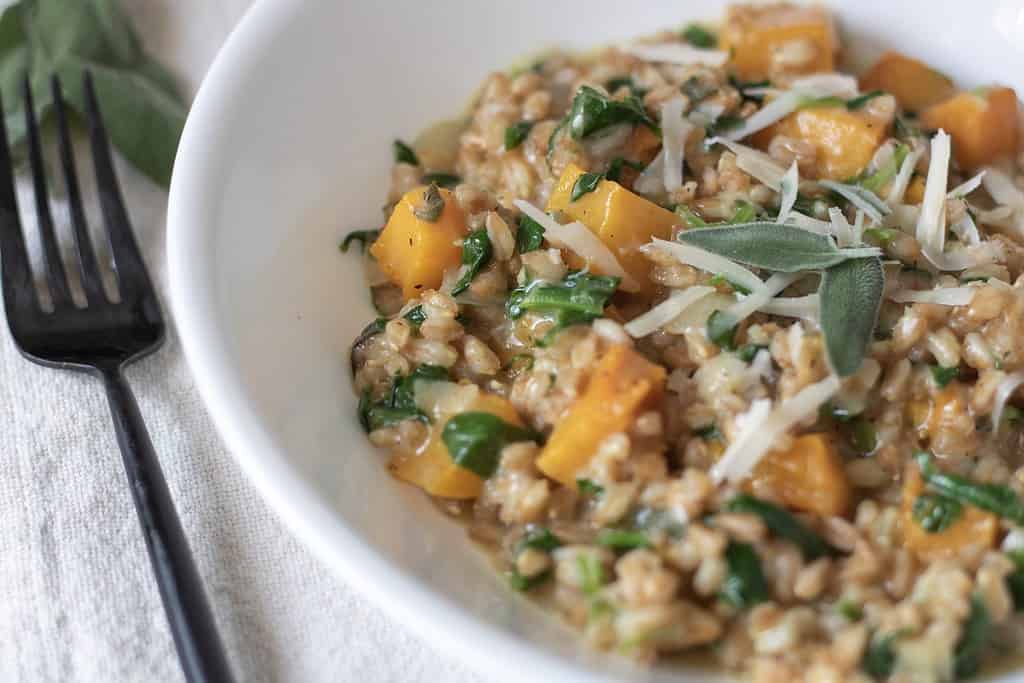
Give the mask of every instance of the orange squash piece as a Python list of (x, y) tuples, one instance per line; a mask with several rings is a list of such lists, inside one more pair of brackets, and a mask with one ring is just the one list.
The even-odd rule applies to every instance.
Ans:
[(943, 102), (926, 109), (921, 115), (922, 124), (930, 128), (942, 128), (951, 135), (954, 155), (961, 167), (969, 171), (988, 164), (1002, 157), (1015, 154), (1019, 146), (1018, 100), (1014, 89), (1003, 87), (994, 87), (978, 92), (963, 92)]
[(912, 205), (922, 204), (926, 183), (924, 176), (914, 176), (907, 187), (904, 197), (904, 203)]
[(755, 468), (749, 486), (753, 493), (763, 492), (789, 508), (829, 516), (843, 515), (849, 510), (852, 498), (851, 489), (841, 459), (827, 434), (815, 433), (796, 437), (788, 449), (769, 453)]
[(666, 373), (663, 367), (653, 364), (627, 345), (615, 345), (608, 350), (595, 369), (584, 392), (577, 399), (564, 419), (558, 423), (537, 460), (537, 466), (547, 476), (567, 486), (575, 486), (577, 474), (590, 461), (602, 440), (615, 433), (625, 431), (640, 412), (657, 401), (663, 390)]
[(427, 289), (435, 289), (441, 285), (446, 270), (460, 264), (462, 249), (458, 242), (466, 233), (466, 219), (452, 193), (444, 188), (439, 190), (445, 206), (437, 221), (431, 222), (418, 218), (413, 211), (422, 204), (425, 186), (421, 186), (407, 192), (396, 205), (384, 229), (370, 251), (390, 281), (400, 286), (406, 299), (414, 298)]
[[(441, 437), (444, 426), (451, 415), (432, 426), (428, 443), (417, 453), (400, 453), (393, 456), (388, 466), (394, 476), (418, 487), (433, 496), (454, 499), (472, 499), (479, 496), (485, 481), (475, 473), (454, 463)], [(467, 411), (490, 413), (513, 425), (520, 427), (524, 425), (517, 412), (510, 402), (498, 395), (481, 393), (475, 401), (468, 407)]]
[[(624, 269), (639, 283), (643, 291), (651, 291), (655, 287), (648, 277), (652, 264), (637, 250), (654, 237), (669, 239), (674, 225), (682, 225), (682, 218), (628, 190), (618, 183), (602, 179), (595, 190), (573, 201), (571, 197), (576, 180), (585, 171), (571, 163), (563, 173), (548, 202), (547, 211), (558, 211), (581, 223), (598, 236), (610, 249)], [(570, 254), (567, 261), (572, 268), (580, 268), (586, 265), (576, 254)], [(600, 274), (599, 267), (593, 270)]]
[(839, 48), (838, 38), (831, 15), (827, 9), (815, 6), (800, 6), (787, 3), (761, 5), (734, 5), (729, 8), (721, 36), (721, 48), (730, 54), (730, 67), (741, 79), (754, 80), (785, 74), (804, 74), (834, 71), (836, 54)]
[(905, 470), (901, 506), (901, 531), (905, 544), (924, 561), (932, 561), (944, 558), (959, 558), (960, 551), (968, 547), (981, 548), (990, 548), (995, 546), (999, 525), (998, 518), (993, 514), (969, 505), (964, 506), (962, 515), (942, 532), (930, 533), (921, 527), (913, 518), (913, 506), (919, 495), (925, 490), (918, 465), (909, 462)]
[(888, 127), (862, 111), (850, 111), (845, 106), (811, 107), (796, 111), (773, 126), (755, 135), (753, 139), (755, 145), (766, 149), (776, 134), (809, 142), (814, 147), (816, 154), (814, 172), (817, 178), (843, 180), (856, 176), (868, 165), (876, 151), (888, 135)]
[(881, 57), (860, 79), (860, 86), (863, 91), (881, 90), (894, 95), (901, 107), (908, 111), (919, 112), (952, 96), (956, 92), (952, 80), (943, 74), (931, 68), (924, 63), (895, 51), (887, 51)]

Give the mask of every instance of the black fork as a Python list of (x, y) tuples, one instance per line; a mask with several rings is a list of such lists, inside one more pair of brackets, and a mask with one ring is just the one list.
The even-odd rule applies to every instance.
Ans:
[(0, 122), (0, 277), (8, 322), (14, 341), (25, 358), (48, 367), (86, 372), (101, 379), (105, 387), (125, 470), (173, 637), (186, 679), (191, 683), (230, 683), (232, 676), (191, 553), (134, 396), (121, 371), (129, 363), (152, 353), (163, 343), (165, 328), (156, 294), (132, 232), (113, 167), (109, 145), (90, 75), (83, 75), (87, 122), (100, 202), (114, 263), (120, 296), (112, 300), (106, 293), (85, 218), (60, 83), (54, 76), (52, 86), (59, 147), (86, 305), (80, 308), (73, 300), (52, 223), (38, 128), (27, 81), (25, 85), (29, 159), (32, 170), (41, 244), (52, 311), (44, 310), (34, 284), (16, 202), (13, 167), (6, 132)]

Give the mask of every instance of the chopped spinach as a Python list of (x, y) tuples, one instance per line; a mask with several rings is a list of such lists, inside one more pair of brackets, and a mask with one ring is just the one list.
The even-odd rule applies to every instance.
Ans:
[(425, 364), (416, 367), (409, 375), (395, 377), (389, 392), (381, 401), (372, 402), (368, 391), (360, 399), (358, 410), (360, 421), (365, 431), (370, 432), (409, 419), (428, 421), (427, 416), (420, 411), (415, 403), (415, 382), (420, 381), (447, 381), (449, 377), (448, 369)]
[(506, 128), (504, 136), (504, 140), (505, 150), (511, 150), (517, 148), (527, 137), (534, 126), (534, 122), (528, 121), (521, 121)]
[(605, 174), (605, 178), (610, 181), (616, 182), (620, 182), (623, 169), (627, 167), (640, 172), (644, 169), (644, 165), (638, 162), (628, 160), (621, 157), (615, 157), (610, 163), (608, 168)]
[(932, 377), (936, 384), (940, 388), (944, 388), (953, 380), (959, 376), (959, 367), (946, 367), (938, 365), (932, 365), (930, 369)]
[(729, 220), (729, 224), (742, 224), (756, 221), (757, 217), (757, 210), (755, 206), (749, 202), (741, 201), (736, 202), (733, 215)]
[(519, 442), (536, 440), (537, 436), (528, 430), (508, 423), (491, 413), (471, 411), (456, 415), (447, 421), (442, 431), (441, 438), (455, 464), (473, 472), (484, 479), (488, 478), (497, 470), (501, 451), (508, 444)]
[(515, 592), (525, 592), (530, 590), (545, 582), (552, 577), (552, 573), (549, 569), (534, 576), (526, 577), (519, 573), (517, 569), (513, 566), (506, 574), (509, 585)]
[(485, 267), (489, 264), (493, 256), (493, 248), (486, 229), (481, 228), (470, 233), (465, 238), (463, 242), (461, 262), (465, 268), (464, 273), (456, 283), (451, 292), (451, 296), (456, 296), (468, 289), (472, 281), (479, 273)]
[(415, 152), (412, 147), (401, 140), (395, 139), (393, 143), (393, 155), (395, 163), (406, 163), (415, 166), (419, 166), (420, 162)]
[(735, 336), (738, 325), (734, 317), (726, 312), (719, 310), (715, 310), (709, 317), (707, 321), (706, 330), (707, 336), (710, 341), (725, 350), (735, 350)]
[(604, 493), (604, 488), (591, 480), (586, 478), (578, 478), (576, 481), (578, 491), (584, 495), (599, 496)]
[(682, 38), (691, 45), (695, 47), (704, 49), (713, 48), (717, 45), (717, 36), (709, 30), (697, 24), (689, 24), (682, 32)]
[(1019, 525), (1024, 525), (1024, 504), (1013, 489), (1004, 485), (978, 483), (959, 475), (944, 472), (935, 467), (932, 457), (927, 452), (920, 452), (914, 455), (926, 484), (933, 490), (947, 497), (994, 513)]
[(961, 636), (954, 652), (954, 675), (958, 680), (974, 676), (980, 670), (981, 660), (991, 637), (992, 627), (991, 618), (983, 600), (979, 595), (975, 594), (972, 598), (970, 611), (968, 617), (961, 630)]
[(560, 283), (534, 281), (512, 291), (506, 303), (506, 313), (510, 320), (517, 320), (528, 310), (553, 316), (554, 326), (545, 339), (545, 344), (559, 331), (572, 325), (587, 323), (601, 316), (608, 301), (618, 286), (619, 278), (610, 276), (597, 276), (581, 271), (569, 273)]
[(606, 528), (601, 530), (596, 537), (596, 544), (618, 551), (626, 551), (641, 548), (650, 548), (652, 544), (644, 532), (638, 531)]
[(742, 345), (737, 351), (737, 355), (743, 362), (749, 363), (753, 361), (753, 360), (760, 351), (769, 349), (767, 345), (755, 344), (750, 343)]
[(725, 555), (727, 573), (718, 596), (726, 603), (740, 609), (746, 609), (769, 599), (769, 591), (758, 554), (750, 544), (735, 541), (731, 541), (726, 548)]
[(758, 89), (771, 87), (771, 81), (766, 79), (758, 81), (742, 81), (732, 74), (729, 78), (729, 84), (737, 90), (744, 101), (752, 101), (760, 104), (764, 100), (764, 95), (751, 93), (747, 91)]
[(817, 534), (806, 526), (785, 509), (748, 494), (739, 494), (728, 502), (724, 509), (730, 512), (752, 514), (760, 517), (770, 531), (779, 537), (789, 541), (799, 547), (806, 561), (811, 561), (823, 556), (836, 554), (836, 550)]
[(694, 228), (707, 227), (709, 224), (692, 208), (684, 204), (678, 204), (674, 209), (674, 213), (682, 218), (686, 221), (688, 227)]
[(740, 126), (744, 123), (744, 119), (737, 116), (723, 114), (716, 119), (712, 124), (706, 127), (706, 136), (708, 139), (719, 136), (732, 130)]
[(717, 91), (717, 87), (713, 84), (707, 83), (697, 76), (691, 76), (680, 87), (681, 92), (689, 98), (691, 105), (696, 105)]
[(627, 75), (613, 78), (608, 81), (605, 87), (608, 92), (613, 94), (622, 87), (628, 88), (634, 97), (642, 98), (647, 94), (647, 90), (636, 85), (633, 78)]
[(562, 541), (546, 527), (535, 526), (528, 529), (518, 544), (518, 550), (521, 551), (527, 548), (550, 552), (563, 545)]
[(925, 492), (919, 495), (912, 505), (912, 516), (915, 522), (928, 533), (940, 533), (948, 528), (959, 519), (963, 512), (963, 506), (959, 501), (942, 495)]
[(516, 251), (521, 254), (540, 249), (543, 243), (545, 230), (543, 226), (538, 223), (525, 214), (520, 217), (516, 237)]
[(859, 604), (847, 599), (842, 599), (836, 606), (836, 611), (847, 620), (851, 622), (859, 621), (863, 616), (863, 609)]
[(866, 105), (871, 100), (885, 94), (882, 90), (875, 90), (870, 92), (862, 94), (846, 101), (846, 107), (851, 111), (860, 109)]
[(422, 305), (417, 305), (408, 311), (403, 317), (406, 320), (417, 329), (419, 328), (426, 319), (426, 314), (423, 309)]
[(1006, 556), (1015, 564), (1015, 570), (1006, 576), (1006, 582), (1014, 603), (1015, 610), (1019, 612), (1024, 611), (1024, 549), (1005, 551)]
[(582, 86), (577, 92), (567, 117), (567, 123), (570, 136), (575, 140), (582, 140), (608, 127), (622, 123), (639, 124), (646, 125), (660, 135), (660, 129), (647, 113), (639, 99), (631, 95), (622, 100), (615, 100), (595, 89), (588, 86)]
[(857, 452), (866, 455), (874, 452), (877, 447), (877, 430), (872, 422), (863, 418), (857, 418), (851, 423), (850, 443)]
[(907, 633), (902, 630), (898, 630), (889, 634), (880, 637), (876, 634), (871, 639), (865, 651), (861, 661), (861, 668), (868, 674), (877, 680), (885, 680), (891, 675), (895, 667), (897, 657), (894, 646), (895, 642)]
[(711, 423), (692, 430), (694, 435), (704, 440), (723, 440), (723, 436), (719, 430), (715, 422), (711, 422)]
[(603, 178), (602, 174), (596, 173), (582, 173), (576, 180), (571, 191), (570, 199), (574, 202), (578, 200), (583, 196), (596, 190), (599, 184)]

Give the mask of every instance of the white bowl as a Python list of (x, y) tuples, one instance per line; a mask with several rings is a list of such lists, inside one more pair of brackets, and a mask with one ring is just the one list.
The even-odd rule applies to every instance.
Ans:
[[(641, 7), (605, 0), (571, 3), (530, 0), (500, 4), (468, 1), (372, 2), (333, 0), (262, 0), (251, 10), (220, 53), (194, 104), (177, 158), (169, 203), (169, 251), (172, 310), (204, 401), (232, 454), (291, 529), (332, 567), (432, 643), (498, 678), (531, 681), (707, 681), (705, 674), (640, 670), (614, 658), (585, 653), (573, 634), (509, 591), (461, 530), (416, 491), (393, 480), (359, 428), (347, 364), (347, 345), (372, 317), (356, 256), (339, 254), (336, 243), (347, 230), (379, 226), (394, 136), (411, 137), (424, 125), (457, 113), (486, 74), (550, 44), (589, 47), (719, 14), (725, 2), (646, 2)], [(897, 46), (972, 86), (998, 80), (1021, 88), (1024, 7), (1020, 0), (916, 1), (857, 0), (837, 7), (844, 32), (860, 37), (866, 53)]]

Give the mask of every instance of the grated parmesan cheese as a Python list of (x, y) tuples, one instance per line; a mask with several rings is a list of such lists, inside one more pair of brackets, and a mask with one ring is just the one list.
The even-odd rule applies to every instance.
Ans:
[(685, 103), (682, 97), (675, 97), (664, 103), (661, 108), (661, 125), (663, 133), (663, 178), (665, 191), (670, 193), (680, 189), (683, 181), (683, 166), (685, 155), (685, 145), (688, 137), (693, 128), (693, 124), (683, 118)]
[(1024, 371), (1018, 371), (1006, 376), (998, 385), (995, 394), (994, 403), (994, 407), (992, 415), (992, 425), (993, 431), (998, 432), (1002, 420), (1002, 416), (1008, 401), (1011, 396), (1021, 384), (1024, 384)]
[(799, 171), (797, 162), (794, 160), (790, 167), (786, 172), (780, 182), (780, 189), (781, 193), (780, 202), (780, 208), (777, 220), (780, 223), (785, 223), (793, 208), (798, 197), (799, 187)]
[(686, 66), (701, 64), (714, 67), (719, 67), (724, 65), (728, 59), (728, 54), (724, 51), (697, 48), (683, 43), (663, 43), (661, 44), (640, 44), (623, 46), (622, 50), (627, 53), (646, 61), (672, 64)]
[(640, 316), (632, 320), (623, 327), (633, 338), (640, 338), (651, 334), (674, 320), (693, 304), (716, 291), (712, 286), (693, 286), (686, 289), (673, 291), (667, 299)]
[(742, 170), (763, 184), (777, 192), (781, 190), (782, 181), (786, 174), (786, 170), (765, 153), (755, 149), (719, 136), (706, 141), (706, 145), (722, 144), (735, 154), (737, 158), (737, 166)]
[(931, 290), (919, 290), (899, 289), (888, 294), (888, 298), (898, 303), (925, 303), (952, 306), (962, 306), (970, 304), (978, 288), (965, 286), (961, 287), (942, 288)]

